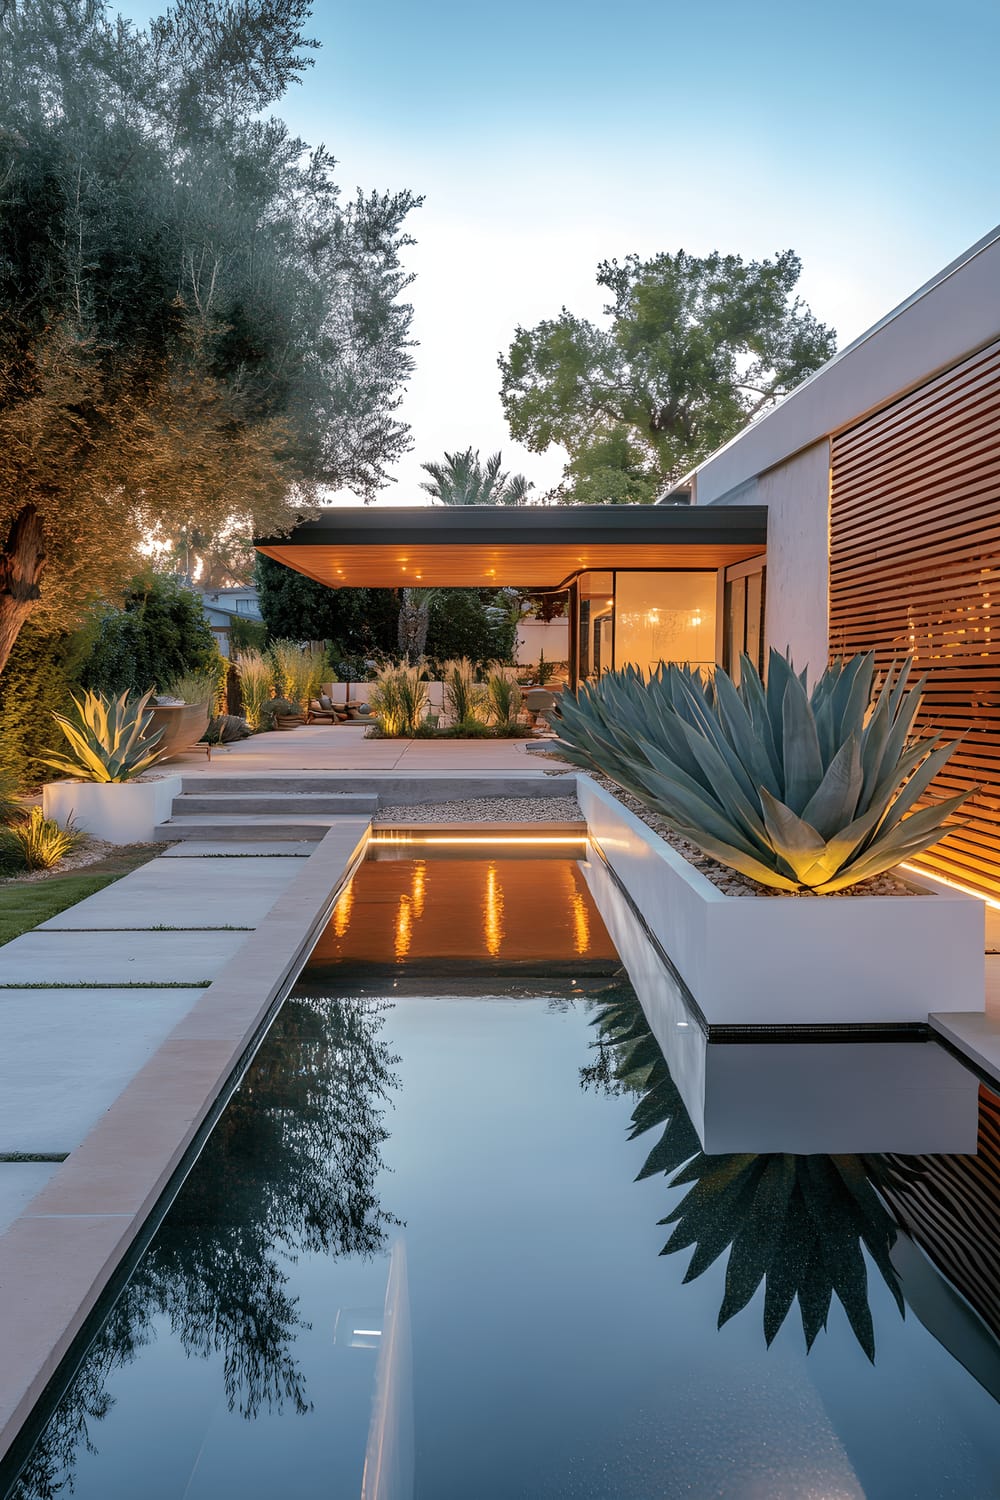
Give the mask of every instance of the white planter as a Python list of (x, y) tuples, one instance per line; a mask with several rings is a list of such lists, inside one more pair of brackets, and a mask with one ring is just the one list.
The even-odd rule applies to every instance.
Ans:
[(976, 1154), (979, 1078), (947, 1050), (914, 1039), (861, 1048), (852, 1041), (771, 1041), (766, 1030), (760, 1040), (714, 1044), (695, 1021), (679, 983), (667, 969), (603, 861), (590, 858), (583, 867), (587, 883), (622, 961), (706, 1153), (849, 1153), (870, 1152)]
[(152, 841), (155, 827), (170, 817), (174, 798), (181, 793), (182, 778), (177, 774), (146, 782), (103, 783), (63, 781), (43, 786), (43, 813), (64, 827), (71, 818), (78, 828), (115, 844), (125, 844)]
[(907, 875), (908, 882), (928, 893), (920, 896), (828, 897), (734, 897), (726, 895), (637, 818), (587, 776), (578, 777), (579, 802), (591, 834), (694, 997), (709, 1026), (926, 1023), (930, 1012), (983, 1011), (985, 1002), (985, 904), (928, 877)]

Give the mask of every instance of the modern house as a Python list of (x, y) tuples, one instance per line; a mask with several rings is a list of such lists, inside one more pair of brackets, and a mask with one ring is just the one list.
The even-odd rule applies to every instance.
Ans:
[(880, 666), (909, 654), (931, 677), (923, 724), (963, 740), (940, 783), (979, 788), (966, 806), (969, 823), (923, 857), (938, 874), (981, 893), (1000, 898), (1000, 619), (993, 629), (994, 596), (1000, 586), (1000, 229), (982, 240), (706, 461), (657, 507), (342, 509), (257, 545), (267, 554), (330, 586), (514, 586), (535, 592), (569, 591), (571, 681), (631, 662), (646, 669), (662, 658), (735, 667), (743, 650), (762, 663), (767, 645), (790, 650), (797, 665), (816, 673), (834, 656), (875, 649)]

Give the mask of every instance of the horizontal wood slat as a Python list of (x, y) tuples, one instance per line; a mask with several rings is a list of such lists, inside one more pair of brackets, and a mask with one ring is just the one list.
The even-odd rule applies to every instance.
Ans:
[(918, 670), (929, 674), (920, 727), (963, 740), (934, 788), (938, 797), (976, 786), (963, 811), (969, 823), (919, 860), (926, 868), (994, 896), (1000, 896), (1000, 345), (993, 345), (834, 439), (832, 448), (830, 629), (831, 653), (836, 656), (874, 649), (881, 668), (912, 650)]

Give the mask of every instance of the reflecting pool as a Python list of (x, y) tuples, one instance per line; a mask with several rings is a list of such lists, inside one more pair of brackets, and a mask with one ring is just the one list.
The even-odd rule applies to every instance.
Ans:
[[(672, 983), (633, 932), (626, 976), (578, 862), (533, 859), (532, 898), (525, 902), (514, 862), (420, 858), (364, 864), (250, 1070), (9, 1493), (39, 1500), (69, 1488), (82, 1500), (215, 1500), (327, 1496), (357, 1500), (652, 1500), (657, 1497), (732, 1497), (736, 1500), (915, 1500), (1000, 1494), (998, 1203), (1000, 1100), (932, 1042), (846, 1047), (831, 1068), (846, 1117), (858, 1099), (872, 1148), (832, 1140), (829, 1096), (810, 1115), (793, 1081), (823, 1064), (796, 1049), (690, 1048), (680, 1013), (668, 1012), (681, 1044), (675, 1060), (661, 1013), (655, 1035), (647, 1014)], [(433, 946), (448, 939), (453, 963), (435, 983), (428, 978)], [(719, 1079), (733, 1081), (745, 1110), (723, 1108)], [(924, 1106), (898, 1133), (891, 1116), (908, 1111), (914, 1094)], [(755, 1077), (770, 1106), (754, 1111)]]

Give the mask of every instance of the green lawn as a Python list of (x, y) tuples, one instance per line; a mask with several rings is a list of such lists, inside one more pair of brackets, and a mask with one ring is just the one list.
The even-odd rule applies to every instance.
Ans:
[(0, 946), (98, 891), (146, 862), (160, 852), (160, 846), (126, 847), (77, 873), (54, 873), (44, 879), (29, 881), (17, 877), (0, 883)]

